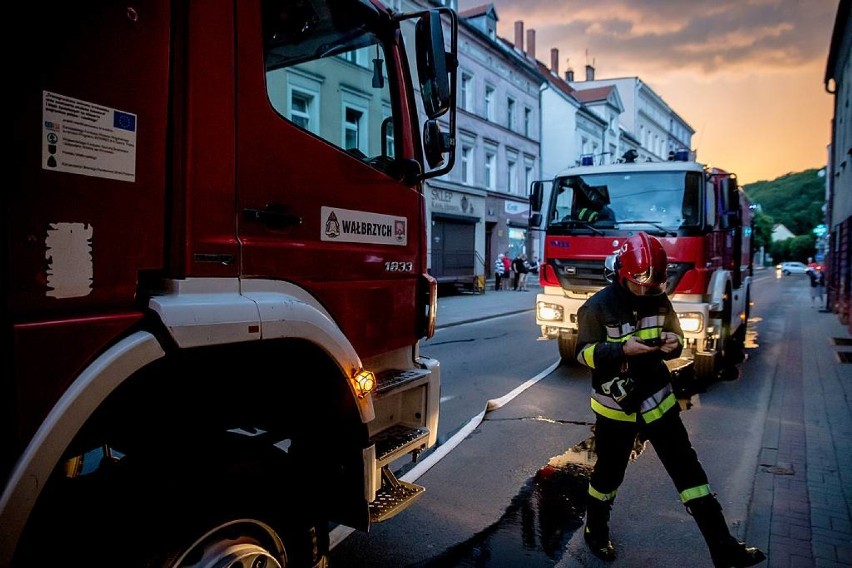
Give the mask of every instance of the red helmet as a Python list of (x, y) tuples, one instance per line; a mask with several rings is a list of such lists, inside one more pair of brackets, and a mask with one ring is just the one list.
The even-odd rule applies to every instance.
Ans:
[(618, 251), (618, 261), (617, 272), (620, 280), (624, 279), (646, 288), (658, 288), (662, 291), (667, 279), (667, 255), (661, 243), (658, 239), (643, 232), (641, 232), (629, 238)]

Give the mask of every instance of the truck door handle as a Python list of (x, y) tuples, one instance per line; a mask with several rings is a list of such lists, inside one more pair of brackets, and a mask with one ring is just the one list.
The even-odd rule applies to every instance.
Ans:
[(243, 210), (243, 218), (247, 221), (256, 221), (264, 224), (273, 229), (283, 229), (292, 226), (302, 224), (302, 217), (295, 215), (286, 212), (284, 206), (277, 204), (271, 204), (262, 209), (257, 209), (247, 208)]

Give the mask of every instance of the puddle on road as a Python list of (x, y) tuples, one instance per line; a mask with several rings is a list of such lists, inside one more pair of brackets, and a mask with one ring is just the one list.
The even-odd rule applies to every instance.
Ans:
[[(550, 459), (547, 464), (538, 470), (535, 476), (527, 481), (498, 520), (466, 541), (458, 544), (427, 562), (415, 565), (419, 568), (452, 568), (467, 567), (486, 568), (494, 566), (522, 566), (529, 568), (554, 566), (560, 560), (573, 533), (583, 526), (587, 490), (589, 479), (596, 458), (593, 435), (563, 453)], [(644, 449), (645, 442), (637, 440), (631, 459), (638, 457)]]
[[(523, 485), (503, 514), (497, 521), (469, 539), (452, 547), (429, 561), (413, 565), (414, 568), (487, 568), (501, 566), (521, 566), (525, 568), (552, 567), (561, 560), (568, 542), (576, 531), (583, 526), (588, 483), (596, 458), (593, 435), (559, 455), (554, 457)], [(678, 384), (674, 381), (682, 412), (693, 407), (692, 399), (705, 390), (691, 378), (684, 377), (689, 382)], [(756, 317), (751, 317), (746, 330), (745, 349), (749, 350), (758, 348), (758, 325), (762, 320)], [(647, 442), (637, 438), (629, 460), (636, 460), (646, 448)]]

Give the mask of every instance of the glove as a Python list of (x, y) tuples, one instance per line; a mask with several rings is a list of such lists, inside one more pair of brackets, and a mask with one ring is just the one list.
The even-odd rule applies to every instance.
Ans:
[(603, 392), (613, 398), (626, 413), (631, 414), (638, 411), (642, 401), (632, 378), (624, 376), (618, 376), (611, 380), (601, 385)]

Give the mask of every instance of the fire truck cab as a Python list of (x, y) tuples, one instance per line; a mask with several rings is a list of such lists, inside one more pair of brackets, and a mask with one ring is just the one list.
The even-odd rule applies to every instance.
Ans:
[(11, 62), (12, 100), (11, 180), (2, 196), (2, 333), (6, 370), (0, 377), (0, 566), (325, 566), (331, 522), (362, 530), (414, 504), (425, 488), (395, 478), (391, 466), (436, 444), (440, 394), (440, 364), (419, 353), (419, 341), (434, 333), (437, 285), (427, 272), (423, 180), (452, 168), (455, 138), (456, 14), (445, 7), (402, 15), (373, 0), (146, 0), (101, 2), (30, 2), (15, 14), (19, 51)]

